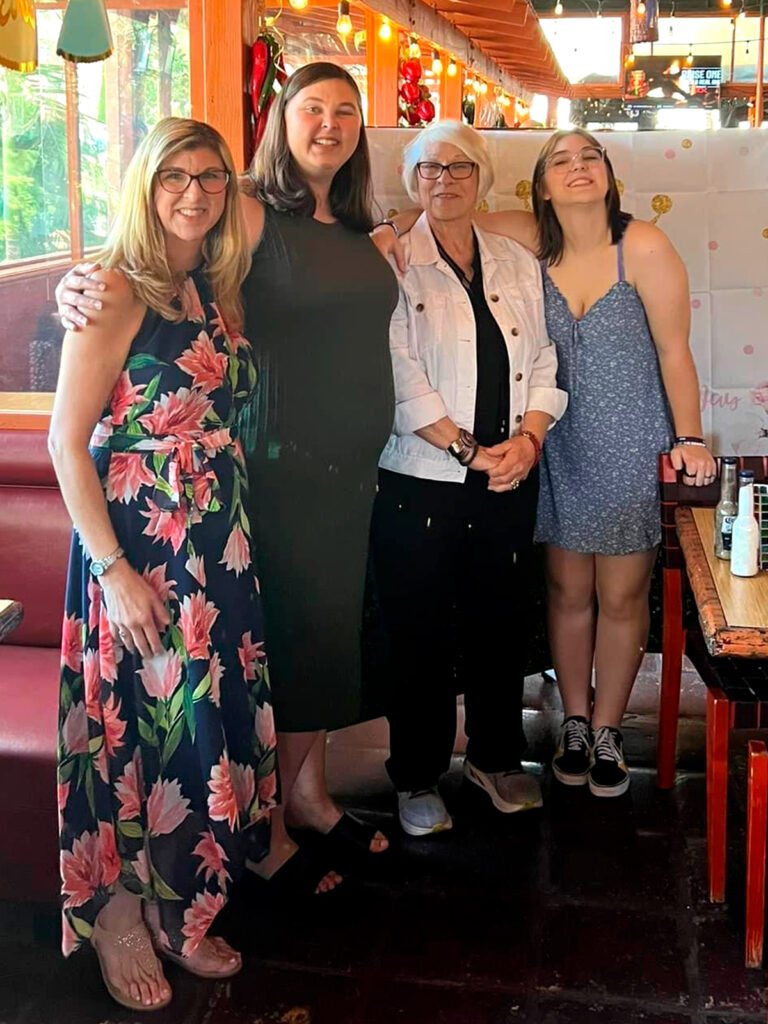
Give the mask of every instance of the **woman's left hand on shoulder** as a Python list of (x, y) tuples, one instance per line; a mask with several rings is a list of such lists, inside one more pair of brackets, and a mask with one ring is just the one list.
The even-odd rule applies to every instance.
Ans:
[(717, 475), (715, 460), (707, 448), (701, 445), (677, 445), (670, 451), (670, 460), (674, 468), (678, 471), (683, 471), (683, 482), (687, 485), (704, 486), (713, 482)]
[(536, 453), (528, 438), (517, 436), (488, 449), (489, 454), (501, 456), (501, 460), (497, 466), (488, 471), (489, 481), (489, 490), (499, 493), (514, 489), (526, 478), (536, 462)]

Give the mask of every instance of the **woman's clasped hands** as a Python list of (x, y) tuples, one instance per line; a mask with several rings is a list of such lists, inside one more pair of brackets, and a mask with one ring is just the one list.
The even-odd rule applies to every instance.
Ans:
[(487, 470), (489, 478), (489, 490), (500, 493), (516, 489), (522, 480), (525, 480), (536, 462), (536, 451), (527, 437), (515, 436), (499, 444), (483, 450), (487, 458), (492, 461)]

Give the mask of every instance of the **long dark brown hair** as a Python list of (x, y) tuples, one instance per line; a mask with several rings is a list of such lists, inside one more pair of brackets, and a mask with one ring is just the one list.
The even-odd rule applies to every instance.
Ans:
[[(564, 241), (562, 228), (550, 200), (542, 197), (547, 161), (559, 143), (565, 138), (576, 135), (583, 139), (587, 145), (603, 149), (598, 140), (584, 129), (575, 128), (555, 132), (541, 150), (534, 169), (532, 183), (532, 202), (538, 230), (539, 258), (546, 261), (547, 265), (557, 265), (563, 257)], [(618, 244), (633, 216), (620, 209), (620, 196), (614, 171), (606, 151), (604, 158), (608, 181), (605, 203), (613, 244)]]
[(317, 62), (301, 67), (290, 76), (271, 107), (264, 135), (250, 167), (243, 191), (279, 211), (309, 217), (314, 215), (316, 203), (314, 196), (289, 149), (285, 124), (285, 110), (288, 103), (303, 89), (316, 83), (329, 80), (339, 80), (349, 85), (355, 96), (361, 118), (360, 138), (354, 153), (334, 176), (330, 191), (330, 205), (332, 213), (342, 225), (354, 231), (369, 233), (373, 226), (372, 210), (373, 196), (369, 149), (364, 125), (361, 97), (356, 83), (346, 70), (330, 62)]

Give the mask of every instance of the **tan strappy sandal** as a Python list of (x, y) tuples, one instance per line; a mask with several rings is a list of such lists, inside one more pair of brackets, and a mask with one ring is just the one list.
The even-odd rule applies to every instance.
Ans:
[(227, 957), (234, 956), (236, 961), (230, 969), (220, 970), (208, 970), (194, 966), (189, 958), (165, 948), (157, 942), (155, 945), (155, 950), (158, 956), (168, 961), (175, 963), (193, 975), (206, 979), (215, 980), (223, 980), (233, 977), (242, 970), (242, 959), (239, 953), (233, 949), (222, 939), (218, 937), (206, 937), (202, 941), (207, 941), (213, 945), (217, 952), (222, 953)]
[(149, 1005), (135, 999), (111, 983), (108, 976), (105, 961), (102, 957), (100, 945), (105, 945), (134, 959), (145, 969), (151, 970), (156, 959), (149, 933), (143, 923), (139, 923), (125, 933), (116, 933), (103, 928), (97, 921), (94, 926), (91, 941), (99, 962), (103, 981), (110, 995), (117, 1003), (130, 1010), (149, 1012), (164, 1008), (171, 1002), (172, 994), (165, 999)]

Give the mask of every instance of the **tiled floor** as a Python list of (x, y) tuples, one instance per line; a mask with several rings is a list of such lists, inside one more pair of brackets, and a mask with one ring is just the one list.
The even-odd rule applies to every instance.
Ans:
[[(743, 969), (738, 815), (734, 823), (728, 906), (712, 907), (705, 900), (704, 792), (701, 774), (685, 774), (672, 794), (656, 792), (651, 771), (636, 770), (630, 795), (615, 801), (596, 801), (585, 791), (552, 787), (545, 775), (546, 809), (502, 820), (488, 811), (478, 791), (468, 791), (457, 772), (445, 778), (445, 795), (456, 820), (453, 832), (427, 840), (397, 840), (389, 865), (367, 880), (348, 879), (338, 895), (312, 898), (295, 907), (278, 906), (252, 883), (243, 887), (228, 909), (221, 928), (245, 951), (245, 971), (228, 984), (206, 983), (169, 967), (176, 998), (168, 1009), (150, 1016), (158, 1024), (627, 1024), (739, 1024), (765, 1020), (763, 973)], [(54, 915), (41, 915), (31, 933), (29, 915), (6, 908), (0, 914), (0, 1023), (9, 1024), (127, 1024), (138, 1017), (119, 1009), (102, 991), (93, 957), (86, 951), (63, 963), (57, 954)], [(367, 801), (371, 818), (391, 827), (389, 798), (380, 794)]]

